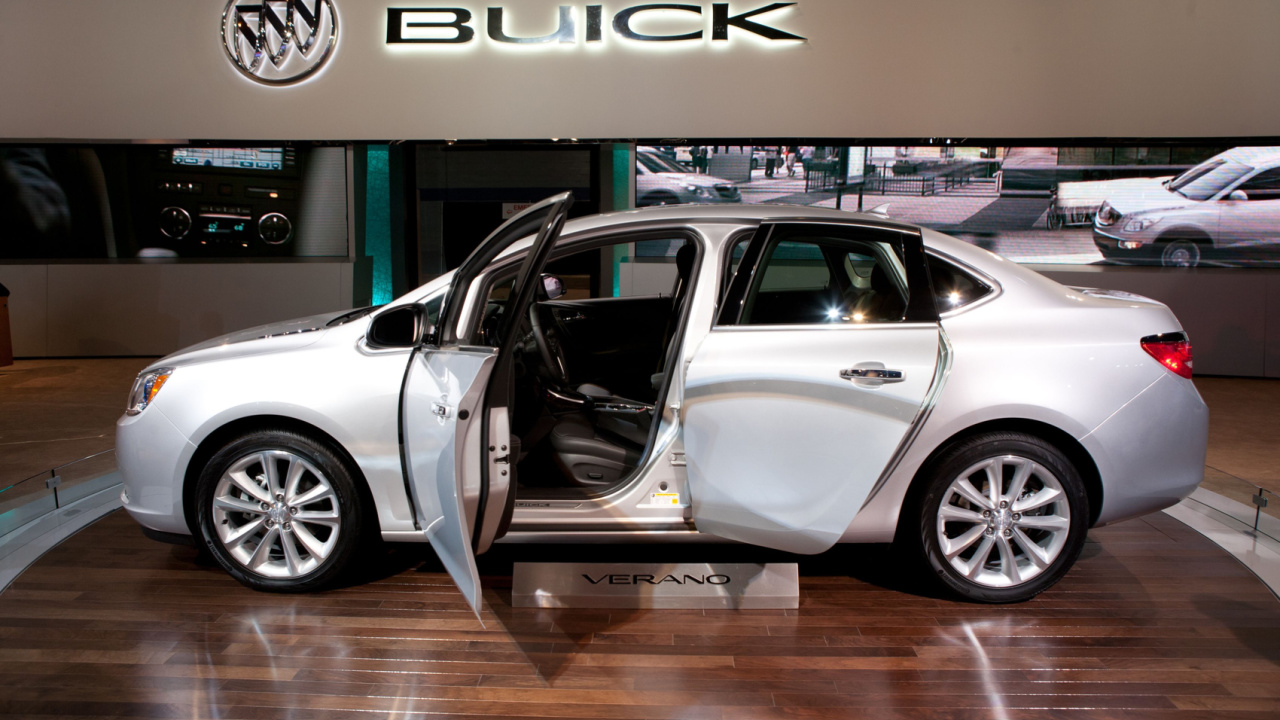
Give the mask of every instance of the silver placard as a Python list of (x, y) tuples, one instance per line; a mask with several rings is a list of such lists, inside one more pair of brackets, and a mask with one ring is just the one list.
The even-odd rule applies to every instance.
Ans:
[(798, 566), (792, 563), (745, 564), (691, 563), (667, 564), (651, 563), (515, 563), (512, 594), (514, 607), (571, 608), (667, 608), (794, 609), (799, 605)]

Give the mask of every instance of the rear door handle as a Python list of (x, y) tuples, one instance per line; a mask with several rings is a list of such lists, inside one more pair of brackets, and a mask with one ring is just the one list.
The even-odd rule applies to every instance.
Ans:
[(839, 374), (842, 379), (854, 381), (879, 381), (874, 384), (903, 382), (905, 378), (903, 371), (880, 368), (856, 368), (842, 369)]

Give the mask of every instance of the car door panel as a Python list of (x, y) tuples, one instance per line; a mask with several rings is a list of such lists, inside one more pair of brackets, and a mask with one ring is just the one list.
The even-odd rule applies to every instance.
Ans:
[(402, 402), (405, 464), (419, 525), (469, 604), (478, 608), (480, 581), (471, 549), (474, 523), (481, 494), (478, 473), (463, 471), (468, 463), (467, 447), (474, 443), (462, 441), (473, 432), (472, 425), (478, 416), (486, 385), (496, 357), (492, 349), (446, 350), (424, 348), (415, 353), (410, 363)]
[[(475, 563), (476, 548), (483, 552), (492, 541), (503, 518), (512, 482), (508, 390), (519, 325), (514, 319), (531, 300), (538, 276), (566, 218), (573, 197), (566, 192), (538, 203), (504, 224), (469, 256), (455, 275), (441, 308), (439, 325), (416, 348), (405, 373), (401, 401), (401, 428), (403, 462), (419, 526), (478, 618), (480, 608), (480, 582)], [(514, 314), (499, 327), (499, 348), (467, 346), (476, 329), (468, 330), (462, 320), (467, 297), (476, 295), (474, 283), (504, 250), (532, 232), (537, 235), (522, 264), (511, 300)]]
[[(937, 310), (928, 277), (922, 239), (917, 232), (852, 223), (763, 224), (746, 249), (723, 300), (717, 324), (698, 347), (686, 371), (682, 427), (693, 520), (699, 531), (738, 541), (809, 555), (827, 550), (844, 534), (916, 421), (935, 378), (941, 344)], [(826, 309), (808, 307), (818, 300), (815, 289), (845, 287), (851, 291), (829, 295)]]
[[(805, 554), (823, 552), (835, 544), (853, 519), (913, 422), (934, 379), (940, 337), (935, 325), (819, 329), (738, 328), (712, 331), (698, 350), (687, 371), (684, 416), (684, 438), (694, 519), (699, 531), (739, 541)], [(901, 371), (902, 381), (883, 384), (842, 378), (841, 371), (861, 366)]]

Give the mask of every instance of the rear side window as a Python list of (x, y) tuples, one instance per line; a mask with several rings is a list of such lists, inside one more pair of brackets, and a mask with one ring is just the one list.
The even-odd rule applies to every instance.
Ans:
[(934, 255), (929, 255), (927, 260), (933, 286), (935, 300), (939, 314), (962, 308), (988, 295), (994, 291), (991, 286), (953, 264)]
[(744, 303), (740, 325), (855, 324), (903, 322), (907, 312), (909, 289), (899, 250), (892, 243), (838, 237), (806, 236), (771, 242), (765, 250), (754, 281)]

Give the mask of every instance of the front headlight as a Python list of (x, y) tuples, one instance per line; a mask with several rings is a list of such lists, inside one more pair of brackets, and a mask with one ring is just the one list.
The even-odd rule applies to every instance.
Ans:
[(712, 188), (701, 186), (690, 185), (686, 186), (686, 190), (698, 197), (711, 197), (713, 194)]
[(1124, 231), (1129, 233), (1140, 232), (1152, 226), (1160, 221), (1161, 217), (1144, 217), (1130, 220), (1124, 227)]
[(130, 393), (126, 413), (131, 416), (141, 413), (153, 400), (174, 371), (172, 368), (158, 368), (158, 369), (140, 374), (136, 380)]
[(1121, 214), (1112, 207), (1108, 201), (1104, 201), (1095, 215), (1095, 221), (1100, 226), (1110, 226), (1120, 219)]

